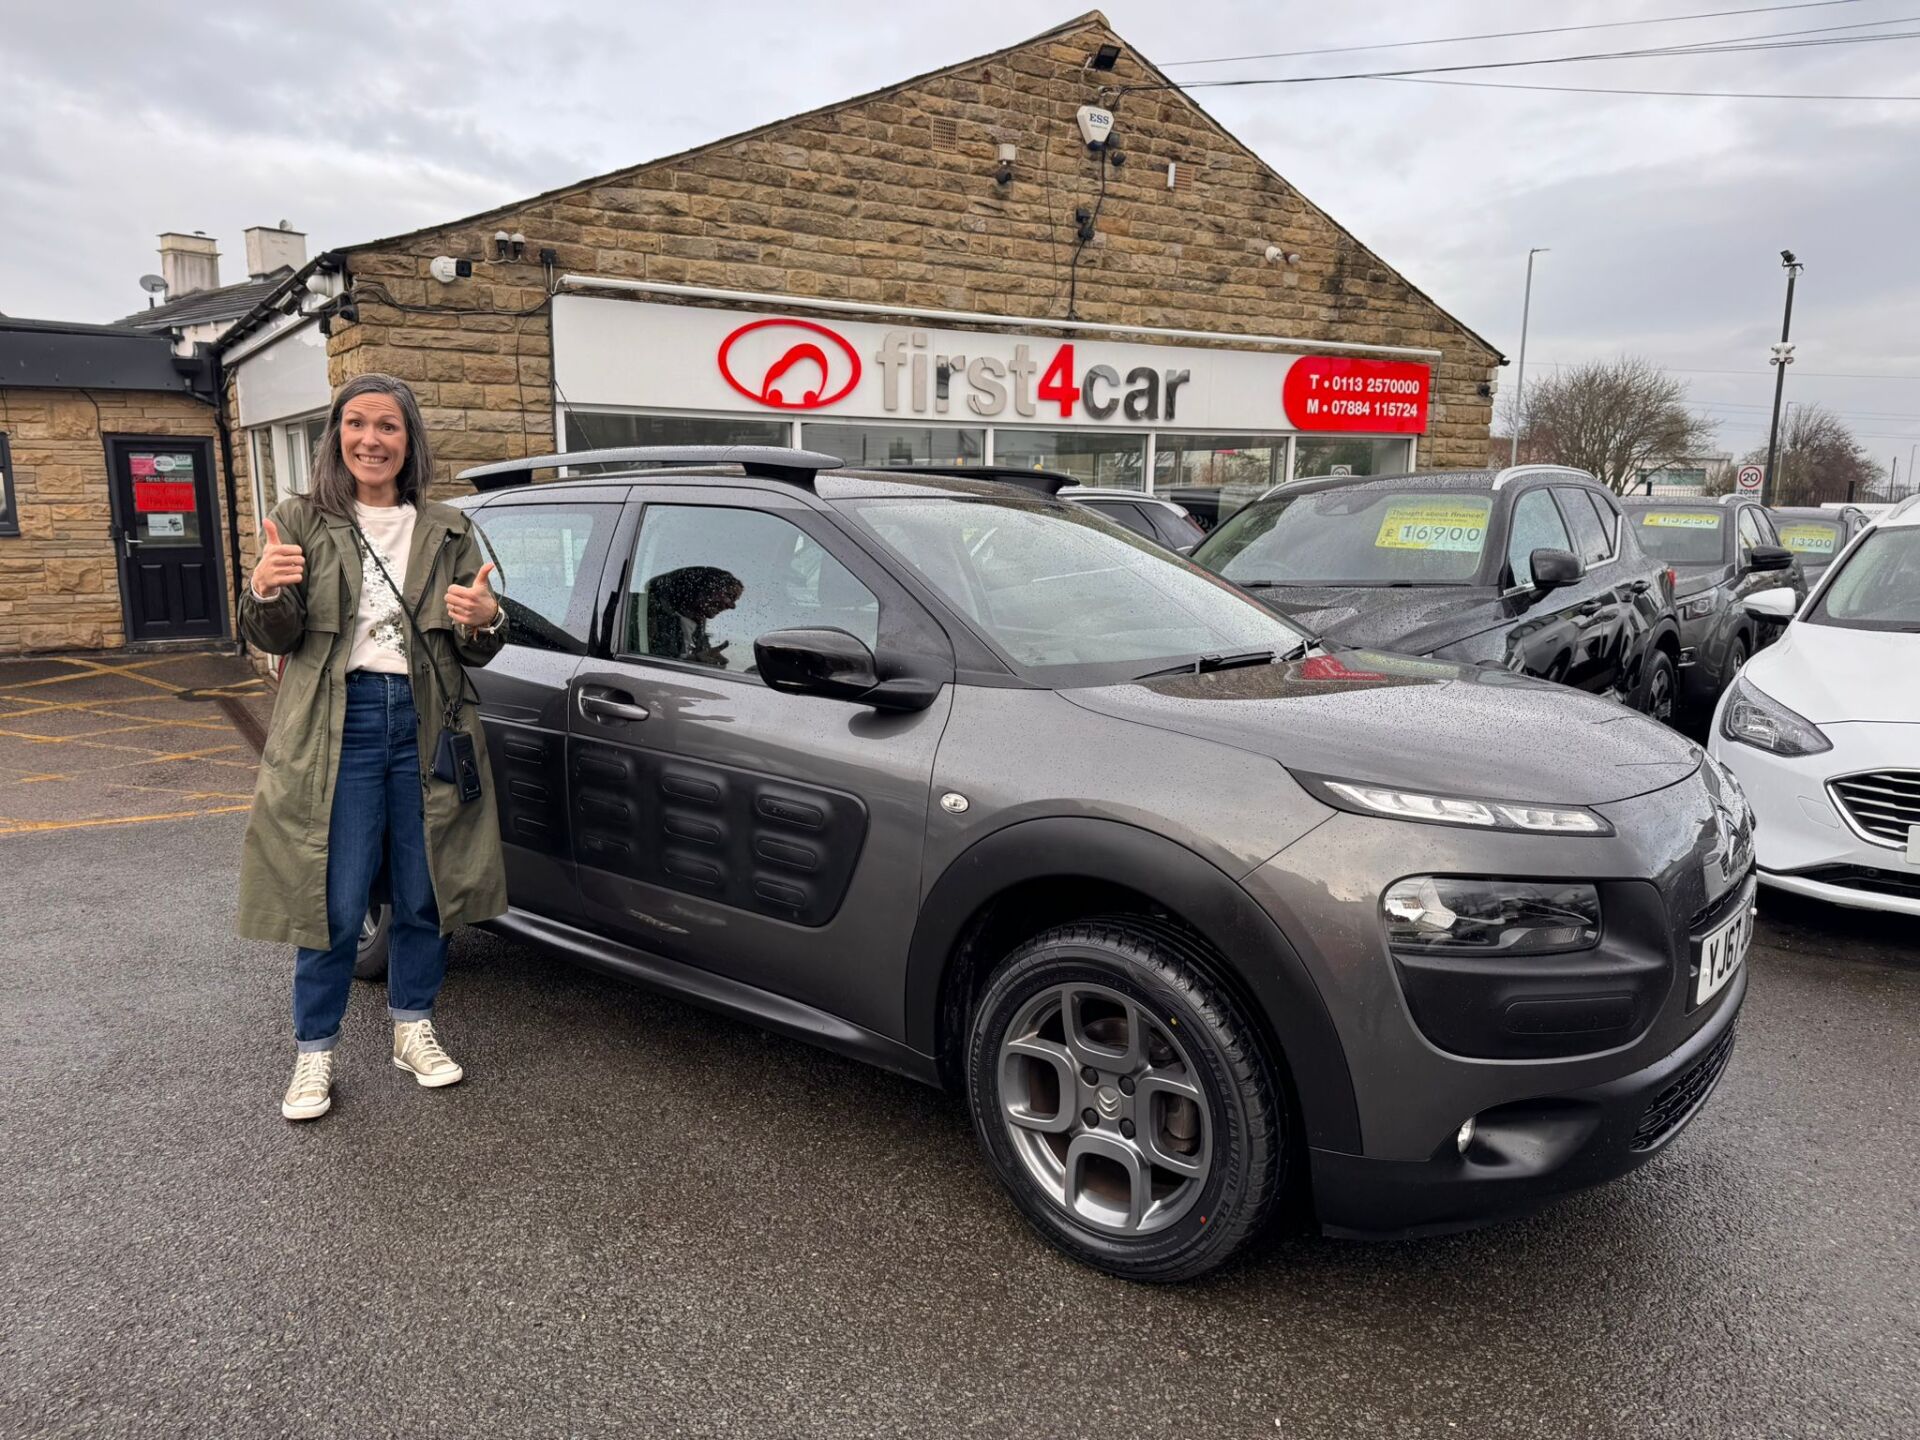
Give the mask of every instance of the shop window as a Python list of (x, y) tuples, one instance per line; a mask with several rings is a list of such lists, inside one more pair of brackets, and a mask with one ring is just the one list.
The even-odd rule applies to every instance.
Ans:
[(1192, 435), (1161, 435), (1156, 440), (1154, 492), (1183, 505), (1202, 527), (1209, 530), (1286, 478), (1286, 437), (1226, 434)]
[(20, 531), (14, 485), (14, 477), (9, 438), (6, 432), (0, 432), (0, 536), (18, 536)]
[(985, 456), (985, 430), (976, 429), (808, 422), (802, 425), (802, 447), (838, 456), (852, 466), (873, 466), (896, 464), (982, 464)]
[(624, 643), (626, 653), (747, 674), (755, 673), (754, 641), (768, 632), (790, 628), (837, 628), (860, 638), (870, 649), (877, 644), (878, 602), (871, 592), (813, 538), (782, 517), (749, 510), (701, 506), (651, 505), (645, 515), (633, 568)]
[(1142, 434), (1117, 433), (1100, 430), (1042, 431), (996, 427), (994, 434), (995, 464), (1065, 473), (1084, 485), (1145, 490), (1146, 437)]
[(1410, 442), (1405, 439), (1369, 439), (1309, 436), (1296, 438), (1293, 479), (1345, 474), (1358, 475), (1387, 475), (1405, 473), (1410, 470)]
[[(790, 422), (746, 417), (707, 418), (703, 417), (590, 411), (581, 412), (568, 409), (566, 415), (566, 450), (581, 450), (651, 446), (741, 445), (790, 446), (792, 431)], [(587, 473), (610, 467), (572, 467), (575, 473)]]
[(305, 495), (311, 491), (311, 475), (313, 458), (325, 433), (327, 421), (325, 413), (287, 422), (281, 429), (285, 463), (285, 492)]

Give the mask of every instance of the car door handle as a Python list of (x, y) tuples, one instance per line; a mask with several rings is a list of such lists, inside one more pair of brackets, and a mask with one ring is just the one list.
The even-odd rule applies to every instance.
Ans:
[(583, 688), (578, 692), (577, 701), (578, 709), (583, 718), (603, 723), (620, 723), (630, 721), (645, 721), (651, 713), (645, 707), (631, 702), (631, 697), (620, 691), (607, 690), (597, 691)]

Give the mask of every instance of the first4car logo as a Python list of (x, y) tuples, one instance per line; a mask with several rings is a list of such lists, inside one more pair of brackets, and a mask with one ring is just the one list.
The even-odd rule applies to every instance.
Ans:
[(846, 339), (828, 327), (800, 319), (776, 318), (755, 321), (739, 327), (724, 338), (717, 353), (721, 374), (732, 388), (757, 403), (781, 409), (810, 410), (828, 407), (853, 391), (863, 373), (860, 355)]

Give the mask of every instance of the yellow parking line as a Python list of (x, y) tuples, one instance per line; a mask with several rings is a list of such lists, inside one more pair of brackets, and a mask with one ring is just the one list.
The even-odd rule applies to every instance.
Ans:
[(251, 808), (250, 803), (210, 809), (130, 817), (103, 818), (71, 821), (53, 821), (6, 823), (6, 817), (0, 817), (0, 836), (24, 833), (40, 833), (59, 830), (140, 824), (243, 812)]

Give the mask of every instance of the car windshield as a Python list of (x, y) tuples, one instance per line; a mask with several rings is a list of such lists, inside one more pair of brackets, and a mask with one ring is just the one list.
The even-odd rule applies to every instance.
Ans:
[(1837, 521), (1780, 517), (1776, 522), (1780, 542), (1782, 546), (1814, 563), (1831, 560), (1844, 545), (1844, 527)]
[(1655, 560), (1674, 565), (1718, 565), (1724, 561), (1728, 517), (1724, 511), (1693, 508), (1656, 508), (1637, 508), (1633, 513), (1635, 532), (1644, 551)]
[(1194, 555), (1199, 563), (1237, 583), (1258, 586), (1466, 584), (1479, 573), (1493, 504), (1491, 494), (1342, 488), (1275, 498), (1244, 508), (1218, 528)]
[(1870, 532), (1850, 554), (1808, 618), (1811, 623), (1857, 629), (1920, 633), (1920, 527), (1905, 526)]
[(843, 508), (975, 626), (983, 638), (1040, 682), (1056, 686), (1111, 683), (1210, 656), (1292, 651), (1309, 637), (1215, 576), (1081, 507), (1027, 498), (915, 498), (849, 500)]

